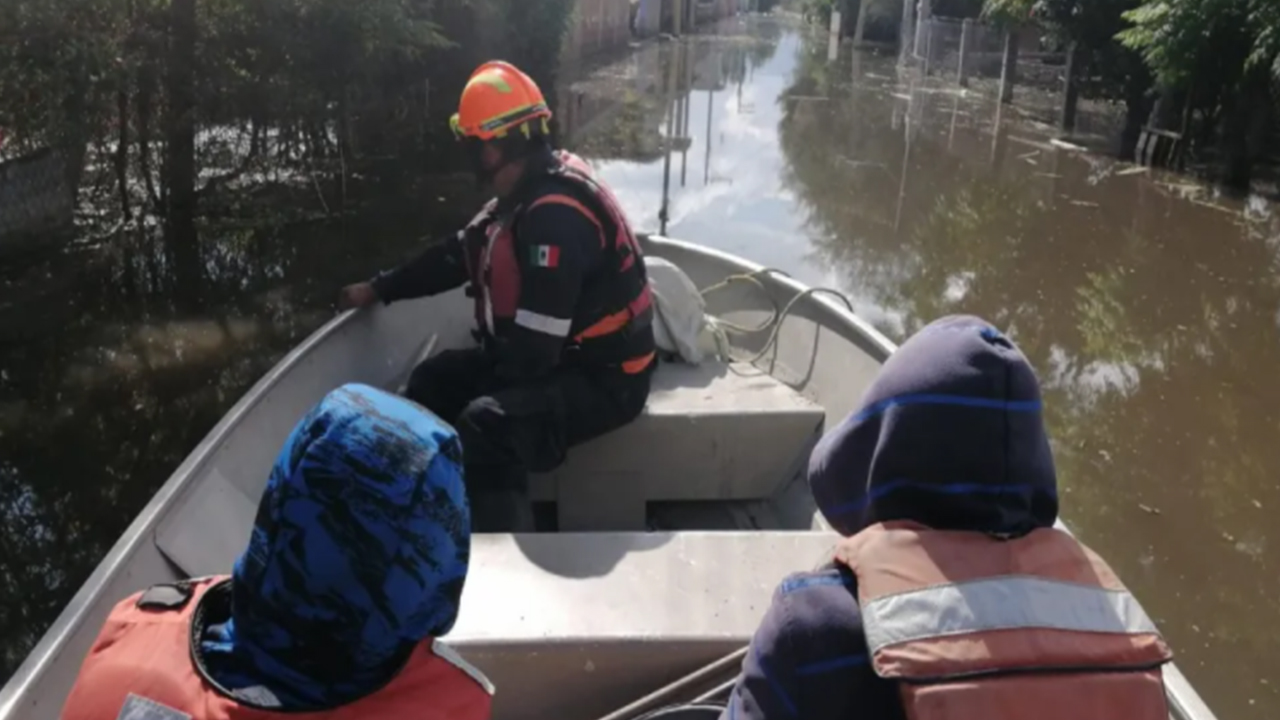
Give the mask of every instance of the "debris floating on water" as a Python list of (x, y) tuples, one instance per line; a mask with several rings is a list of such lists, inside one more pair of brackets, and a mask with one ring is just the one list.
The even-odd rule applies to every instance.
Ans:
[(1149, 514), (1156, 515), (1162, 515), (1161, 511), (1157, 508), (1140, 503), (1139, 502), (1138, 506), (1141, 510)]
[(1124, 176), (1149, 172), (1149, 167), (1134, 165), (1118, 171), (1114, 174), (1117, 176)]
[(1083, 152), (1088, 151), (1085, 147), (1062, 140), (1054, 138), (1048, 142), (1056, 147), (1068, 150)]

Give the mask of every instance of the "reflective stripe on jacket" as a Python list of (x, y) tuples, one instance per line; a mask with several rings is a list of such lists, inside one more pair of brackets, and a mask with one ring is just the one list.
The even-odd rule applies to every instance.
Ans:
[[(507, 217), (494, 217), (478, 232), (469, 234), (466, 255), (473, 289), (476, 323), (487, 336), (500, 337), (505, 323), (516, 323), (548, 334), (569, 337), (566, 350), (580, 353), (583, 363), (616, 366), (629, 374), (644, 371), (655, 357), (652, 336), (652, 298), (639, 245), (614, 195), (596, 180), (588, 165), (574, 154), (560, 151), (555, 154), (556, 163), (549, 173), (568, 182), (582, 197), (559, 193), (541, 195), (527, 206), (521, 205)], [(602, 263), (585, 281), (596, 285), (605, 300), (601, 306), (580, 308), (570, 321), (542, 316), (520, 309), (521, 268), (517, 258), (517, 231), (522, 218), (533, 208), (550, 204), (565, 205), (584, 215), (598, 231)], [(554, 264), (554, 257), (543, 261)]]
[(1160, 667), (1173, 656), (1147, 614), (1101, 558), (1062, 530), (1040, 529), (1017, 539), (1000, 539), (976, 532), (930, 530), (914, 523), (892, 522), (872, 526), (839, 544), (835, 558), (855, 572), (864, 631), (873, 669), (882, 678), (899, 681), (906, 716), (912, 720), (1168, 720), (1168, 711)]
[[(275, 720), (285, 717), (360, 720), (367, 718), (419, 718), (427, 720), (489, 720), (493, 688), (487, 678), (441, 642), (428, 639), (418, 644), (396, 677), (375, 693), (329, 711), (303, 712), (260, 709), (229, 697), (226, 692), (215, 687), (192, 660), (192, 621), (203, 595), (226, 578), (210, 578), (174, 585), (191, 594), (180, 603), (158, 607), (140, 601), (152, 591), (136, 594), (116, 604), (86, 658), (61, 714), (62, 720), (115, 720), (119, 718), (146, 718), (158, 720)], [(254, 697), (253, 688), (239, 691), (241, 696)]]

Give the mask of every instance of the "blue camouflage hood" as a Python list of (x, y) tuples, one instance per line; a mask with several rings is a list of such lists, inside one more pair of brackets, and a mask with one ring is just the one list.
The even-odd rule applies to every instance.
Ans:
[(409, 648), (426, 637), (445, 634), (454, 624), (469, 562), (470, 518), (463, 484), (460, 443), (452, 427), (411, 402), (370, 387), (352, 384), (330, 393), (294, 428), (272, 469), (247, 549), (234, 565), (230, 622), (209, 628), (202, 644), (213, 675), (230, 689), (265, 687), (287, 708), (331, 707), (377, 689), (397, 671)]
[(877, 521), (912, 520), (933, 528), (1019, 535), (1054, 523), (1058, 508), (1055, 469), (1043, 423), (1038, 380), (1026, 358), (1008, 338), (980, 318), (953, 315), (934, 322), (906, 341), (886, 362), (857, 409), (819, 442), (811, 455), (808, 476), (812, 493), (824, 517), (840, 533), (849, 537)]

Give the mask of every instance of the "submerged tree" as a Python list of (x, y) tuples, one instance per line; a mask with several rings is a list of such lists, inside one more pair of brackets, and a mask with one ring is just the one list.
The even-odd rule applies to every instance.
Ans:
[(1274, 120), (1274, 100), (1271, 88), (1272, 79), (1280, 75), (1275, 64), (1280, 53), (1280, 5), (1270, 0), (1147, 0), (1124, 16), (1133, 25), (1118, 34), (1122, 43), (1140, 52), (1159, 82), (1170, 114), (1181, 112), (1180, 130), (1194, 133), (1190, 139), (1202, 147), (1217, 143), (1224, 169), (1222, 178), (1227, 185), (1244, 189), (1249, 184), (1252, 160), (1267, 151), (1267, 134)]

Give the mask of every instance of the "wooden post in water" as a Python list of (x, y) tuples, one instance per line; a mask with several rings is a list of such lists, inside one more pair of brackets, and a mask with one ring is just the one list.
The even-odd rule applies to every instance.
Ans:
[(828, 57), (828, 61), (834, 61), (838, 56), (838, 51), (842, 18), (840, 10), (833, 8), (831, 14), (831, 18), (829, 32)]
[(935, 23), (931, 18), (923, 24), (925, 31), (925, 42), (923, 64), (923, 72), (925, 76), (931, 75), (932, 70), (931, 64), (932, 56), (933, 37), (936, 27)]
[(960, 100), (960, 95), (955, 93), (953, 101), (953, 111), (952, 109), (948, 139), (947, 148), (949, 152), (952, 150)]
[[(932, 0), (919, 0), (917, 22), (915, 32), (913, 49), (913, 53), (918, 59), (924, 42), (922, 35), (925, 30), (932, 15)], [(910, 0), (906, 0), (909, 4)]]
[(859, 6), (855, 26), (853, 41), (853, 47), (855, 50), (862, 45), (865, 28), (866, 16), (872, 0), (859, 0)]
[(902, 212), (906, 191), (911, 149), (911, 118), (909, 110), (903, 123), (904, 131), (904, 151), (900, 174), (900, 185), (895, 209), (894, 228), (895, 235), (900, 231)]
[(960, 87), (968, 87), (967, 72), (967, 58), (971, 42), (973, 22), (971, 18), (967, 18), (962, 21), (961, 35), (958, 56), (957, 77), (957, 82)]
[(1078, 101), (1078, 80), (1080, 60), (1080, 55), (1077, 42), (1072, 41), (1069, 46), (1067, 56), (1065, 75), (1065, 84), (1061, 114), (1060, 125), (1062, 129), (1069, 132), (1075, 129)]
[(681, 166), (681, 188), (686, 187), (687, 175), (687, 164), (689, 143), (684, 140), (689, 137), (689, 127), (692, 99), (692, 92), (695, 78), (694, 67), (697, 58), (696, 53), (696, 47), (691, 45), (688, 49), (685, 58), (685, 77), (683, 103), (683, 119), (681, 125), (682, 153)]
[(913, 41), (915, 31), (914, 26), (914, 22), (913, 3), (909, 0), (904, 0), (902, 16), (899, 35), (898, 59), (900, 63), (904, 62), (907, 57), (912, 51)]
[(673, 6), (673, 27), (675, 36), (681, 36), (683, 29), (683, 4), (684, 0), (672, 0)]
[(1002, 67), (1000, 90), (1000, 103), (1011, 103), (1013, 99), (1014, 86), (1016, 82), (1016, 76), (1018, 56), (1019, 34), (1018, 29), (1011, 29), (1006, 33)]
[(1000, 171), (1004, 161), (1005, 151), (1007, 144), (1007, 133), (1002, 127), (1003, 104), (997, 102), (995, 119), (993, 125), (993, 139), (990, 160), (990, 166), (995, 177), (999, 177)]
[(661, 235), (665, 235), (670, 217), (670, 188), (672, 155), (674, 140), (677, 134), (676, 127), (676, 118), (678, 110), (678, 87), (677, 72), (685, 47), (682, 43), (673, 44), (673, 56), (670, 61), (664, 86), (664, 98), (667, 104), (666, 136), (664, 143), (663, 195), (659, 218)]

